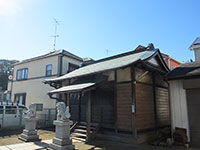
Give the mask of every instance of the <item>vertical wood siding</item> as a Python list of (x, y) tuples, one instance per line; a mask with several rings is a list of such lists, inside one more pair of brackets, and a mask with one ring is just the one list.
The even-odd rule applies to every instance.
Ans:
[(137, 83), (136, 86), (136, 129), (138, 130), (142, 130), (152, 128), (156, 127), (155, 126), (155, 117), (153, 95), (153, 87), (150, 85), (141, 84)]
[(99, 89), (98, 88), (94, 94), (93, 92), (92, 105), (92, 122), (106, 124), (114, 124), (114, 113), (113, 102), (114, 98), (113, 91), (106, 91)]
[(168, 93), (168, 89), (157, 87), (156, 88), (156, 103), (157, 119), (157, 125), (160, 126), (166, 125), (170, 125), (170, 119), (169, 104)]
[(71, 118), (70, 119), (74, 121), (78, 121), (78, 112), (79, 108), (78, 105), (78, 101), (77, 94), (73, 94), (75, 93), (71, 94), (70, 94), (69, 98), (70, 97), (69, 99), (70, 107)]
[(132, 130), (132, 126), (131, 107), (132, 103), (131, 98), (131, 83), (125, 83), (121, 84), (117, 84), (117, 115), (118, 125), (118, 129), (130, 131)]

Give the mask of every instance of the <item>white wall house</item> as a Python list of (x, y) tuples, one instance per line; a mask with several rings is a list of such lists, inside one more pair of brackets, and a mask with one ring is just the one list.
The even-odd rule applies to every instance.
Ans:
[(194, 55), (195, 61), (200, 61), (200, 37), (197, 37), (189, 48), (190, 50), (194, 51)]
[(170, 93), (171, 115), (172, 129), (174, 133), (176, 127), (183, 128), (187, 130), (188, 141), (189, 141), (190, 146), (196, 147), (200, 148), (200, 121), (199, 117), (200, 113), (200, 37), (199, 37), (195, 39), (195, 40), (189, 48), (189, 49), (194, 51), (195, 62), (185, 63), (176, 68), (167, 74), (166, 77), (168, 80), (170, 89)]
[(32, 103), (36, 103), (44, 105), (43, 106), (43, 108), (55, 108), (55, 105), (56, 101), (49, 98), (47, 94), (47, 92), (53, 90), (53, 88), (43, 83), (44, 79), (49, 79), (57, 77), (72, 71), (76, 69), (80, 66), (82, 62), (82, 58), (79, 57), (75, 55), (64, 50), (56, 50), (58, 51), (51, 52), (47, 54), (32, 58), (24, 60), (14, 65), (14, 69), (13, 76), (12, 80), (8, 83), (8, 89), (11, 93), (11, 101), (17, 103), (23, 104), (27, 106), (28, 106)]

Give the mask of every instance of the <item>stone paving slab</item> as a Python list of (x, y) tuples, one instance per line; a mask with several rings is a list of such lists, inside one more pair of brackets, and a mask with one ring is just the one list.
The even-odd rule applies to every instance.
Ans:
[(8, 147), (4, 146), (0, 146), (0, 150), (10, 150)]

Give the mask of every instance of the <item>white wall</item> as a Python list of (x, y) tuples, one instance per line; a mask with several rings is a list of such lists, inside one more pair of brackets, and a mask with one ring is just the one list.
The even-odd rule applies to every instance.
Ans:
[[(58, 54), (57, 56), (53, 56), (25, 63), (14, 66), (13, 82), (11, 100), (14, 101), (14, 95), (20, 93), (26, 93), (26, 104), (24, 104), (28, 107), (31, 103), (43, 103), (43, 108), (55, 108), (56, 99), (50, 99), (48, 95), (47, 96), (47, 92), (53, 90), (54, 88), (47, 84), (42, 83), (46, 79), (54, 78), (57, 77), (58, 72)], [(70, 62), (72, 63), (80, 66), (81, 62), (77, 60), (73, 59), (69, 57), (63, 56), (62, 73), (64, 74), (67, 72), (68, 68), (68, 63)], [(16, 73), (18, 69), (22, 69), (23, 68), (28, 68), (28, 79), (26, 80), (16, 81)], [(52, 64), (52, 75), (55, 75), (51, 77), (46, 77), (46, 65), (49, 65), (47, 64)], [(9, 84), (9, 89), (11, 89), (10, 86)]]
[(188, 139), (190, 139), (189, 134), (189, 127), (187, 105), (186, 92), (184, 88), (183, 90), (183, 82), (180, 80), (176, 80), (174, 81), (170, 81), (170, 98), (171, 112), (172, 128), (173, 132), (175, 131), (175, 127), (186, 128), (187, 130)]
[[(43, 83), (44, 79), (48, 78), (54, 78), (57, 76), (50, 77), (46, 77), (46, 65), (51, 64), (52, 64), (52, 75), (57, 75), (58, 56), (51, 56), (53, 57), (49, 57), (42, 59), (21, 64), (14, 66), (13, 83), (12, 87), (12, 91), (11, 100), (14, 101), (14, 95), (20, 93), (26, 93), (26, 107), (27, 107), (32, 103), (43, 103), (43, 108), (55, 108), (55, 104), (56, 100), (52, 99), (51, 100), (47, 94), (47, 92), (52, 90), (55, 89), (49, 86), (51, 85), (45, 84)], [(23, 68), (28, 68), (28, 79), (26, 80), (16, 81), (16, 73), (18, 69), (22, 69)]]
[(40, 78), (42, 79), (35, 79), (22, 81), (18, 82), (14, 82), (13, 84), (12, 97), (12, 101), (14, 101), (14, 94), (21, 93), (26, 93), (26, 107), (27, 107), (32, 103), (43, 103), (43, 108), (55, 108), (55, 104), (56, 100), (52, 99), (51, 100), (47, 94), (47, 92), (52, 90), (55, 89), (51, 87), (47, 84), (42, 83), (43, 80), (44, 82), (44, 78)]
[(16, 80), (16, 73), (18, 69), (27, 68), (28, 68), (28, 78), (40, 77), (43, 76), (43, 77), (46, 76), (46, 65), (51, 64), (52, 64), (52, 75), (57, 74), (58, 57), (59, 56), (52, 56), (54, 57), (49, 57), (42, 59), (40, 59), (38, 60), (25, 63), (14, 66), (13, 80)]

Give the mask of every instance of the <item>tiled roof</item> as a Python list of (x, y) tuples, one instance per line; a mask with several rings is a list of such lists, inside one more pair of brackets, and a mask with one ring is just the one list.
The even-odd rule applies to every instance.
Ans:
[(51, 82), (68, 79), (78, 77), (87, 75), (100, 72), (114, 69), (126, 66), (138, 61), (139, 60), (144, 60), (154, 55), (157, 51), (156, 49), (152, 50), (148, 50), (144, 49), (144, 50), (133, 51), (126, 53), (121, 54), (116, 56), (114, 56), (96, 61), (92, 64), (82, 67), (69, 73), (57, 78), (44, 80), (46, 81), (44, 82)]
[(62, 87), (58, 89), (53, 90), (48, 92), (48, 94), (52, 94), (66, 92), (70, 92), (82, 90), (92, 86), (96, 84), (94, 83), (84, 83), (80, 84), (72, 85)]

